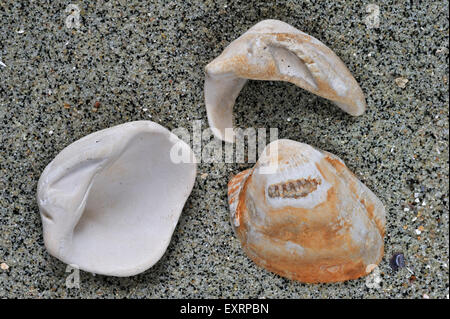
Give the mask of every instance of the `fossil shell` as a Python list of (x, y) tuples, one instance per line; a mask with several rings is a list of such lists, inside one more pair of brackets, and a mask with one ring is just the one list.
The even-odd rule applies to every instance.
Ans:
[(329, 153), (319, 151), (309, 145), (289, 140), (278, 140), (268, 145), (254, 167), (238, 174), (228, 183), (228, 192), (232, 225), (247, 255), (257, 264), (273, 272), (285, 277), (307, 283), (344, 281), (364, 276), (379, 263), (383, 255), (383, 240), (385, 225), (385, 211), (382, 203), (367, 187), (358, 180), (339, 158)]
[(224, 130), (232, 127), (232, 111), (236, 98), (248, 79), (257, 80), (284, 81), (290, 82), (313, 93), (330, 100), (347, 113), (356, 116), (364, 113), (366, 106), (365, 99), (361, 89), (356, 81), (344, 64), (334, 52), (318, 40), (281, 21), (275, 20), (264, 20), (255, 25), (228, 46), (221, 55), (208, 64), (205, 69), (205, 101), (209, 124), (217, 137), (229, 142), (233, 142), (233, 135), (232, 130)]
[[(37, 199), (42, 219), (44, 242), (49, 253), (66, 263), (78, 266), (80, 269), (94, 273), (116, 276), (130, 276), (140, 273), (155, 264), (162, 256), (166, 250), (184, 205), (193, 187), (196, 173), (196, 161), (190, 147), (165, 128), (150, 121), (138, 121), (120, 125), (93, 133), (73, 143), (60, 152), (45, 169), (38, 182)], [(175, 163), (170, 156), (174, 147), (188, 154), (192, 160), (190, 163)]]

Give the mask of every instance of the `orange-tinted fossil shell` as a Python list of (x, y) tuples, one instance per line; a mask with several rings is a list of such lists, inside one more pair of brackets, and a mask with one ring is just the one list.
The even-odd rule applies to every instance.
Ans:
[(367, 274), (379, 263), (383, 255), (383, 240), (385, 225), (385, 210), (381, 202), (345, 165), (339, 158), (329, 153), (320, 151), (306, 144), (288, 140), (278, 140), (268, 145), (254, 167), (238, 174), (228, 183), (228, 192), (232, 224), (239, 239), (247, 255), (257, 264), (284, 277), (308, 283), (345, 281), (358, 278)]

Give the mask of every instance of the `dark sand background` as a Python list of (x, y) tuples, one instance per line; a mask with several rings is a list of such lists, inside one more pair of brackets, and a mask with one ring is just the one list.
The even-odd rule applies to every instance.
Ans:
[[(167, 298), (239, 297), (300, 298), (449, 298), (448, 110), (448, 1), (373, 1), (380, 9), (378, 29), (366, 23), (368, 1), (207, 1), (203, 2), (189, 1), (73, 1), (81, 8), (79, 29), (68, 29), (65, 24), (67, 1), (0, 1), (0, 169), (0, 291), (0, 297)], [(368, 102), (368, 111), (357, 119), (349, 116), (329, 102), (289, 83), (250, 81), (238, 97), (235, 109), (236, 127), (277, 127), (280, 137), (304, 142), (338, 155), (359, 178), (380, 197), (387, 209), (387, 227), (384, 258), (380, 265), (381, 288), (368, 288), (365, 278), (344, 283), (307, 285), (285, 279), (259, 268), (246, 257), (231, 229), (226, 197), (228, 178), (253, 164), (199, 164), (195, 186), (182, 214), (167, 252), (154, 267), (139, 275), (127, 278), (107, 277), (80, 272), (80, 289), (66, 287), (66, 265), (48, 254), (43, 244), (41, 222), (35, 197), (38, 178), (45, 167), (61, 150), (72, 142), (95, 131), (133, 120), (152, 120), (169, 128), (185, 127), (191, 129), (193, 120), (202, 120), (204, 130), (207, 126), (203, 96), (204, 66), (213, 59), (232, 41), (257, 22), (269, 18), (282, 20), (324, 42), (344, 61), (362, 87)], [(395, 272), (389, 267), (389, 258), (398, 251), (404, 253), (408, 267)], [(409, 81), (400, 88), (394, 80), (401, 77)]]

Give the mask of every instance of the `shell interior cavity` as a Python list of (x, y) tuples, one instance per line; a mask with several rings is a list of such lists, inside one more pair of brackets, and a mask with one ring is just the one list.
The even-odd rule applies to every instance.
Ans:
[[(123, 276), (135, 275), (149, 268), (159, 260), (166, 250), (184, 205), (194, 185), (196, 172), (196, 160), (189, 146), (165, 128), (151, 121), (138, 121), (124, 124), (96, 132), (78, 140), (61, 151), (45, 169), (40, 178), (38, 185), (37, 198), (43, 224), (44, 241), (49, 253), (66, 263), (75, 265), (83, 270), (104, 275)], [(170, 156), (173, 146), (190, 155), (191, 162), (176, 163), (172, 161)]]
[(217, 137), (228, 142), (233, 142), (234, 134), (232, 129), (232, 111), (236, 98), (248, 79), (257, 80), (286, 81), (294, 84), (324, 98), (331, 100), (344, 111), (355, 116), (363, 114), (366, 104), (362, 90), (350, 72), (338, 56), (330, 49), (320, 41), (281, 21), (275, 20), (264, 20), (255, 25), (237, 39), (230, 43), (221, 55), (208, 64), (205, 69), (205, 102), (210, 126)]
[[(330, 153), (320, 151), (306, 144), (288, 140), (279, 140), (269, 144), (254, 167), (238, 174), (229, 182), (228, 191), (232, 225), (247, 255), (257, 264), (284, 277), (308, 283), (345, 281), (367, 275), (367, 269), (373, 269), (380, 261), (383, 255), (383, 239), (385, 227), (385, 210), (383, 205), (373, 192), (360, 182), (338, 157)], [(277, 169), (268, 173), (261, 169), (269, 163), (277, 163)], [(269, 151), (276, 147), (277, 152)]]

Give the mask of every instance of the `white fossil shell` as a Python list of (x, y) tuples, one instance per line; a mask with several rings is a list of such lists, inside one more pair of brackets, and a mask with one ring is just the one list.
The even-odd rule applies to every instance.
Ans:
[(224, 129), (232, 127), (232, 111), (236, 98), (248, 79), (256, 80), (285, 81), (290, 82), (315, 94), (333, 101), (339, 107), (346, 112), (355, 116), (363, 114), (366, 107), (365, 99), (362, 91), (355, 79), (344, 64), (334, 52), (318, 40), (281, 21), (275, 20), (264, 20), (255, 25), (228, 46), (221, 55), (208, 64), (205, 69), (206, 74), (205, 85), (205, 101), (209, 124), (217, 137), (229, 142), (233, 142), (233, 131)]
[[(154, 265), (164, 255), (184, 205), (194, 185), (196, 172), (196, 160), (189, 146), (165, 128), (151, 121), (138, 121), (120, 125), (93, 133), (73, 143), (61, 151), (45, 169), (38, 182), (37, 199), (42, 219), (44, 240), (46, 247), (50, 254), (68, 264), (73, 264), (86, 271), (100, 274), (116, 276), (129, 276), (137, 274)], [(177, 163), (171, 160), (171, 151), (175, 148), (189, 156), (190, 162)]]
[(383, 239), (385, 228), (385, 209), (380, 200), (362, 183), (351, 172), (339, 158), (329, 153), (319, 151), (308, 145), (288, 140), (278, 140), (268, 145), (254, 167), (238, 174), (228, 183), (228, 192), (232, 225), (247, 255), (257, 264), (284, 277), (308, 283), (345, 281), (366, 275), (379, 263), (383, 255)]

